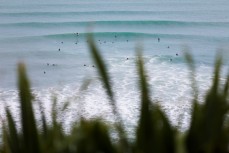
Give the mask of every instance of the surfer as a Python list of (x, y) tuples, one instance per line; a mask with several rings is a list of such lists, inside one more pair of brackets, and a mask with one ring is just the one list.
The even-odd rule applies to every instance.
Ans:
[(158, 42), (160, 42), (160, 38), (158, 38)]
[(60, 48), (57, 50), (60, 51)]
[(178, 53), (176, 53), (176, 56), (178, 56)]

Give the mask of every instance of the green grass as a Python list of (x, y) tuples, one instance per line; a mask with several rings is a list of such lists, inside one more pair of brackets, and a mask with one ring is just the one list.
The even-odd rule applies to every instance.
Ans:
[[(222, 59), (219, 57), (216, 58), (214, 75), (211, 86), (206, 95), (204, 103), (200, 104), (197, 99), (198, 95), (196, 88), (196, 83), (194, 77), (195, 69), (192, 58), (188, 53), (186, 56), (191, 71), (190, 78), (194, 90), (193, 101), (193, 106), (191, 116), (191, 123), (189, 128), (184, 134), (172, 126), (165, 114), (160, 107), (151, 100), (149, 88), (147, 84), (146, 73), (140, 51), (137, 51), (137, 55), (136, 66), (139, 78), (139, 90), (141, 94), (140, 117), (135, 133), (134, 140), (129, 140), (125, 129), (123, 123), (120, 113), (117, 109), (116, 102), (113, 93), (109, 75), (101, 56), (93, 40), (92, 36), (89, 36), (89, 45), (92, 57), (96, 65), (97, 70), (109, 98), (109, 103), (112, 107), (112, 111), (117, 121), (115, 125), (111, 127), (99, 119), (93, 120), (86, 120), (82, 119), (72, 124), (70, 132), (64, 132), (64, 128), (61, 122), (58, 122), (58, 112), (56, 106), (56, 100), (54, 100), (51, 117), (53, 122), (49, 125), (42, 107), (39, 108), (41, 120), (42, 128), (38, 128), (38, 123), (35, 119), (34, 112), (32, 105), (33, 101), (33, 97), (30, 90), (30, 85), (26, 73), (25, 65), (21, 63), (18, 66), (18, 82), (20, 110), (21, 114), (21, 128), (16, 127), (16, 123), (9, 109), (5, 107), (6, 115), (6, 121), (2, 122), (2, 134), (0, 148), (0, 153), (97, 153), (160, 153), (229, 153), (229, 124), (228, 115), (229, 103), (228, 98), (229, 76), (224, 83), (220, 83), (220, 69), (222, 65)], [(117, 140), (111, 137), (110, 130), (114, 130), (118, 136)], [(63, 107), (63, 111), (68, 107), (67, 103)]]

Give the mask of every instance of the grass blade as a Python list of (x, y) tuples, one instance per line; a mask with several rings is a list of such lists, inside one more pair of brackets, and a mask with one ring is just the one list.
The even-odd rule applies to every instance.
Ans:
[(147, 153), (156, 152), (165, 153), (169, 152), (171, 153), (175, 152), (175, 142), (174, 131), (170, 125), (169, 121), (167, 119), (164, 114), (161, 110), (159, 106), (155, 106), (157, 105), (151, 103), (150, 97), (150, 93), (148, 88), (146, 76), (143, 64), (142, 56), (139, 52), (137, 58), (137, 63), (139, 78), (139, 82), (141, 94), (141, 110), (140, 119), (138, 125), (137, 132), (136, 136), (137, 136), (136, 140), (135, 149), (136, 152), (142, 152)]
[(32, 105), (32, 96), (31, 94), (29, 82), (26, 74), (26, 70), (24, 64), (20, 63), (18, 66), (18, 71), (19, 77), (18, 84), (20, 101), (21, 111), (21, 119), (23, 134), (22, 132), (25, 150), (24, 151), (28, 153), (39, 153), (40, 151), (39, 143), (38, 138), (38, 133), (36, 124), (33, 110)]
[(103, 83), (107, 93), (110, 99), (112, 107), (113, 107), (113, 112), (116, 116), (117, 114), (117, 109), (115, 103), (114, 97), (111, 86), (109, 78), (110, 78), (107, 72), (108, 72), (104, 62), (102, 59), (102, 57), (99, 52), (93, 40), (92, 35), (90, 35), (88, 36), (89, 40), (88, 38), (89, 42), (89, 45), (92, 57), (97, 67), (98, 72), (101, 77), (101, 79)]
[(45, 116), (44, 109), (41, 102), (40, 101), (38, 102), (39, 106), (39, 110), (41, 115), (42, 127), (43, 131), (42, 132), (44, 138), (47, 138), (48, 133), (48, 129), (47, 122)]
[[(113, 113), (117, 119), (118, 120), (118, 124), (116, 127), (116, 128), (118, 131), (120, 138), (120, 139), (121, 147), (120, 145), (121, 150), (127, 150), (124, 148), (128, 148), (129, 146), (127, 138), (125, 132), (122, 119), (117, 109), (117, 108), (114, 97), (113, 92), (111, 87), (110, 78), (107, 72), (108, 72), (104, 62), (102, 59), (102, 57), (99, 52), (93, 40), (92, 35), (89, 35), (88, 37), (90, 50), (91, 52), (92, 57), (97, 67), (98, 72), (101, 77), (101, 79), (105, 87), (107, 93), (110, 99), (110, 103), (112, 107)], [(126, 147), (123, 147), (124, 146)]]
[(21, 147), (20, 149), (21, 142), (20, 142), (18, 133), (16, 127), (15, 123), (10, 112), (8, 108), (6, 108), (6, 112), (8, 125), (9, 131), (8, 138), (9, 136), (8, 140), (9, 138), (8, 142), (9, 140), (10, 149), (12, 153), (21, 153)]
[[(219, 142), (224, 142), (225, 139), (228, 139), (227, 134), (225, 134), (224, 123), (226, 115), (228, 111), (228, 100), (223, 92), (225, 92), (227, 85), (225, 85), (225, 88), (221, 95), (219, 79), (220, 81), (220, 70), (222, 63), (222, 58), (218, 57), (216, 60), (213, 82), (212, 81), (212, 86), (207, 95), (205, 99), (205, 103), (202, 105), (195, 103), (194, 102), (194, 106), (192, 116), (191, 126), (188, 132), (186, 143), (188, 152), (210, 152), (208, 153), (215, 152), (223, 152), (227, 150), (221, 148), (227, 148), (226, 146), (222, 147), (223, 143), (219, 144)], [(226, 84), (228, 83), (226, 80)]]

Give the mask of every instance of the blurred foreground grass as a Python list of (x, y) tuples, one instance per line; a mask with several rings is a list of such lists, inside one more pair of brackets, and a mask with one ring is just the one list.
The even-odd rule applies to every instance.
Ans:
[[(127, 138), (120, 113), (117, 108), (110, 82), (110, 78), (103, 61), (91, 37), (89, 37), (89, 44), (92, 56), (105, 89), (109, 97), (109, 102), (113, 109), (113, 113), (116, 118), (115, 130), (119, 137), (114, 141), (110, 134), (111, 128), (100, 120), (86, 120), (82, 119), (71, 126), (70, 132), (66, 133), (62, 124), (57, 121), (58, 114), (54, 100), (52, 112), (52, 124), (48, 123), (45, 115), (41, 107), (40, 110), (42, 128), (38, 128), (38, 124), (35, 119), (34, 112), (32, 105), (33, 100), (28, 79), (26, 74), (26, 70), (23, 64), (18, 64), (18, 85), (20, 101), (21, 121), (21, 128), (16, 127), (16, 123), (9, 109), (5, 107), (6, 115), (6, 120), (2, 124), (2, 134), (0, 148), (0, 153), (97, 153), (171, 153), (229, 153), (229, 128), (228, 111), (229, 107), (228, 98), (229, 76), (224, 83), (220, 83), (220, 70), (222, 63), (221, 57), (216, 58), (214, 76), (211, 87), (206, 95), (204, 103), (200, 104), (197, 99), (198, 92), (194, 91), (193, 100), (193, 104), (190, 127), (184, 134), (170, 124), (165, 114), (160, 107), (151, 101), (143, 61), (140, 52), (137, 56), (136, 64), (139, 78), (139, 90), (141, 94), (141, 105), (140, 118), (135, 133), (135, 139), (131, 141)], [(195, 81), (192, 76), (195, 70), (191, 56), (187, 54), (186, 57), (189, 62), (189, 66), (193, 73), (190, 74), (193, 87), (195, 91)]]

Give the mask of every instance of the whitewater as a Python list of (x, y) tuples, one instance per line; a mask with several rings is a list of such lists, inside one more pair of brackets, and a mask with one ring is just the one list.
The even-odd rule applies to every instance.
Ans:
[[(195, 78), (198, 84), (199, 100), (203, 101), (205, 94), (211, 83), (215, 57), (217, 53), (223, 53), (224, 63), (222, 70), (221, 81), (224, 81), (228, 71), (229, 43), (229, 1), (225, 0), (164, 0), (160, 1), (148, 0), (139, 1), (135, 0), (107, 0), (82, 1), (78, 0), (20, 1), (12, 1), (0, 0), (0, 102), (0, 116), (4, 119), (4, 107), (9, 106), (16, 118), (19, 113), (17, 86), (17, 63), (22, 61), (26, 64), (33, 94), (35, 98), (34, 106), (37, 111), (38, 102), (42, 102), (46, 115), (50, 115), (52, 102), (56, 96), (59, 110), (65, 102), (70, 102), (67, 112), (62, 114), (63, 121), (67, 128), (69, 124), (82, 116), (86, 118), (95, 118), (100, 117), (109, 122), (114, 122), (114, 118), (108, 98), (97, 73), (95, 65), (91, 58), (88, 46), (87, 34), (92, 31), (94, 40), (104, 59), (111, 78), (116, 102), (120, 113), (130, 134), (137, 124), (139, 115), (140, 95), (138, 88), (138, 77), (136, 67), (136, 47), (141, 45), (151, 93), (152, 101), (160, 105), (166, 113), (172, 124), (183, 131), (189, 126), (192, 103), (192, 92), (188, 66), (184, 56), (184, 51), (190, 52), (195, 60), (196, 70)], [(87, 81), (86, 86), (82, 87)]]

